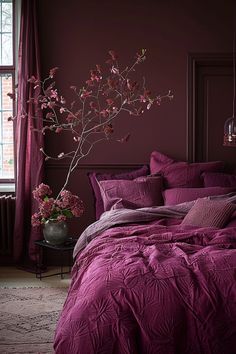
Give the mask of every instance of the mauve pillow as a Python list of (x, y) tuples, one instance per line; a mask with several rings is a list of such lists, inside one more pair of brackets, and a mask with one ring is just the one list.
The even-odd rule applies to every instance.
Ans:
[(222, 228), (227, 222), (235, 210), (236, 205), (227, 202), (214, 200), (204, 199), (198, 199), (183, 220), (181, 225), (188, 225), (202, 227), (211, 227)]
[(174, 163), (164, 168), (162, 172), (164, 178), (165, 188), (186, 187), (203, 187), (203, 179), (201, 176), (202, 173), (207, 171), (218, 172), (222, 171), (224, 167), (224, 163), (220, 161), (213, 161), (215, 162), (197, 163), (193, 163), (189, 164), (184, 162), (180, 162)]
[(138, 177), (143, 176), (147, 176), (149, 172), (149, 167), (145, 165), (140, 168), (136, 170), (131, 171), (118, 174), (104, 173), (100, 173), (92, 172), (88, 173), (89, 180), (93, 191), (95, 202), (95, 211), (96, 219), (98, 220), (104, 211), (103, 201), (101, 195), (100, 189), (98, 183), (99, 181), (104, 180), (116, 180), (120, 179), (125, 180), (132, 180)]
[(208, 188), (173, 188), (164, 190), (163, 193), (164, 205), (174, 205), (194, 200), (205, 197), (226, 194), (232, 192), (236, 190), (236, 188), (224, 187), (210, 187)]
[(156, 151), (152, 151), (150, 158), (150, 170), (151, 174), (161, 174), (164, 178), (165, 188), (186, 187), (203, 187), (203, 179), (200, 175), (204, 172), (222, 172), (224, 168), (224, 164), (222, 161), (218, 161), (198, 163), (189, 163), (182, 161), (176, 161), (170, 157)]
[(162, 170), (169, 165), (175, 162), (172, 158), (157, 151), (153, 151), (150, 156), (150, 170), (151, 174), (156, 174), (161, 172), (161, 170)]
[(205, 187), (212, 187), (216, 186), (227, 187), (235, 187), (236, 189), (236, 175), (230, 174), (220, 173), (206, 172), (201, 176), (203, 176), (204, 184)]
[(162, 195), (162, 177), (148, 177), (144, 178), (142, 177), (132, 180), (105, 180), (99, 182), (100, 190), (104, 205), (104, 210), (107, 211), (112, 209), (116, 209), (124, 206), (132, 209), (137, 208), (148, 207), (155, 206), (163, 204)]

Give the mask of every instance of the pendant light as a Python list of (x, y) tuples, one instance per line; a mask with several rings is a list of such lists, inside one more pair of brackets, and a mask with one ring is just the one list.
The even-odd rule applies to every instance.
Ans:
[(225, 146), (232, 147), (236, 147), (236, 121), (235, 106), (236, 86), (235, 58), (235, 31), (234, 29), (233, 48), (233, 115), (225, 121), (224, 128), (224, 140), (223, 145)]

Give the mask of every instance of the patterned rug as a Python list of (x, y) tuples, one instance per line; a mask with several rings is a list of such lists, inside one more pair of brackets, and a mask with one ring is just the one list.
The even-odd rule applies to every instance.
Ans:
[(59, 315), (64, 303), (68, 290), (67, 288), (21, 288), (11, 289), (0, 289), (0, 354), (14, 353), (18, 354), (22, 353), (27, 354), (40, 354), (45, 353), (49, 354), (54, 353), (52, 346), (55, 328)]

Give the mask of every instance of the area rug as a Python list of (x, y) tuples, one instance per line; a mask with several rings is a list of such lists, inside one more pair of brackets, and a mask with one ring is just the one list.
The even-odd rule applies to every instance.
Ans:
[(40, 354), (45, 353), (49, 354), (54, 353), (53, 348), (53, 340), (56, 324), (58, 319), (68, 292), (68, 288), (19, 288), (11, 289), (0, 289), (0, 354), (14, 353), (19, 354)]

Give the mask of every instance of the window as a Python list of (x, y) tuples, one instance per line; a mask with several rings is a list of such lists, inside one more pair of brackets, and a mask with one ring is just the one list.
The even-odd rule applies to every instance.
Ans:
[(14, 20), (14, 0), (0, 0), (0, 182), (8, 182), (14, 180), (14, 156), (13, 133), (13, 125), (11, 121), (8, 121), (8, 117), (13, 116), (14, 107), (13, 106), (14, 102), (6, 94), (13, 91), (15, 74), (14, 51), (14, 34), (13, 30), (14, 26), (13, 22)]

